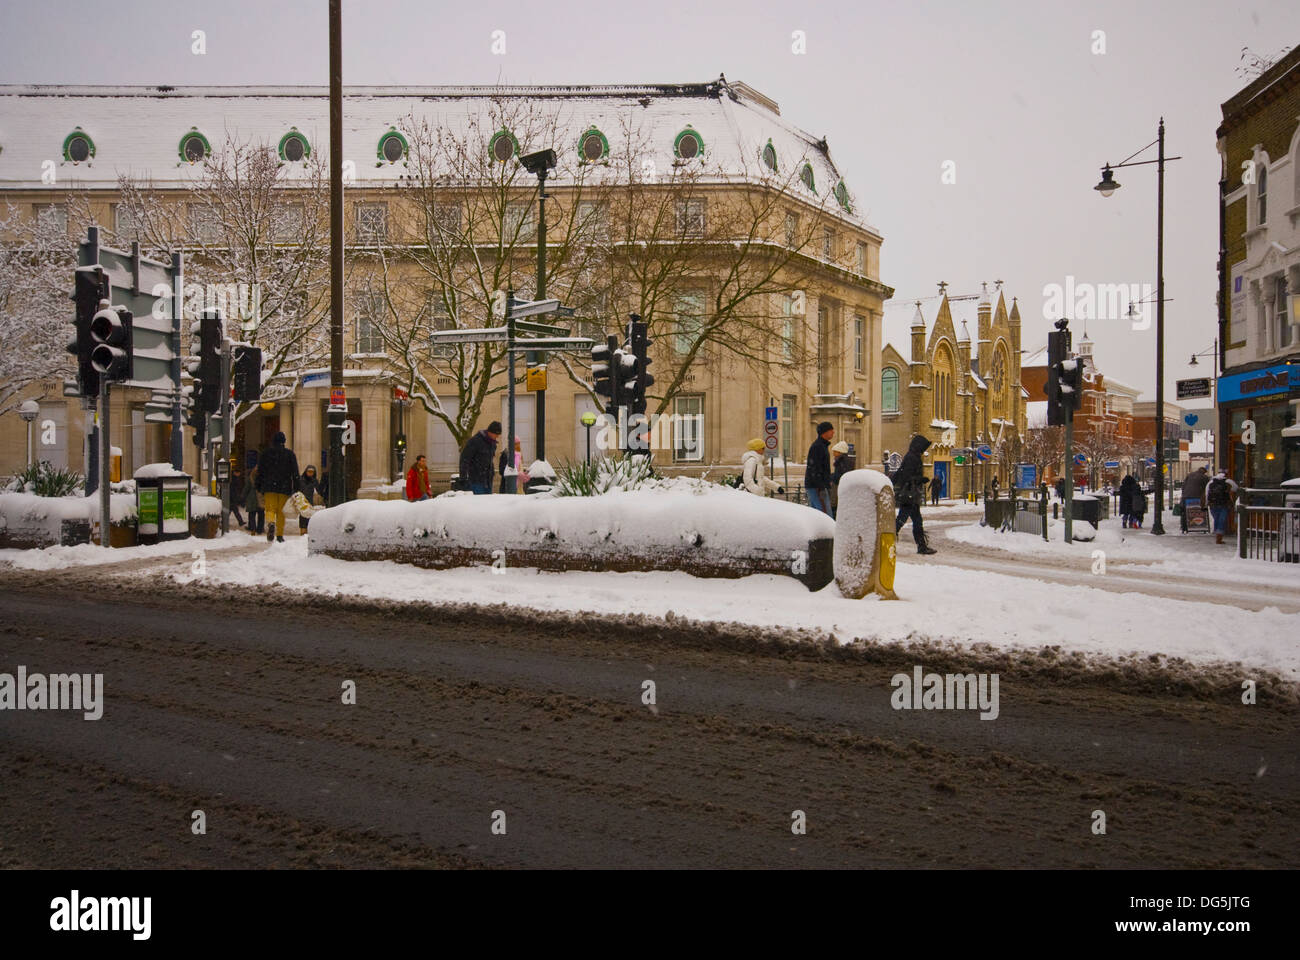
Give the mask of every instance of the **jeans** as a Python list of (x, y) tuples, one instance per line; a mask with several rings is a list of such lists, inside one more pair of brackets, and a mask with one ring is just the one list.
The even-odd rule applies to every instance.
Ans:
[(900, 506), (896, 519), (896, 535), (905, 523), (910, 518), (912, 522), (912, 531), (914, 540), (919, 544), (924, 541), (923, 523), (919, 506), (913, 505)]
[(807, 488), (807, 493), (809, 504), (812, 508), (819, 510), (825, 513), (829, 516), (833, 516), (830, 501), (829, 488)]
[(232, 505), (230, 509), (232, 513), (239, 525), (245, 525), (244, 519), (238, 507), (239, 506)]
[(490, 484), (486, 484), (472, 483), (470, 487), (473, 494), (478, 495), (486, 495), (491, 494)]
[(1213, 532), (1216, 534), (1226, 533), (1228, 514), (1228, 506), (1212, 506), (1209, 508), (1213, 521)]
[(252, 533), (256, 533), (260, 534), (265, 532), (265, 511), (259, 507), (248, 511), (248, 516), (247, 529)]

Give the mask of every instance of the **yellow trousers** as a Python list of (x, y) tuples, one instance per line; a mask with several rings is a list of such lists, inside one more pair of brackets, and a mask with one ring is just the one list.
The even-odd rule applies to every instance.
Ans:
[(287, 495), (277, 493), (267, 492), (264, 496), (266, 519), (275, 525), (275, 536), (280, 537), (285, 537), (285, 525), (284, 508), (289, 498)]

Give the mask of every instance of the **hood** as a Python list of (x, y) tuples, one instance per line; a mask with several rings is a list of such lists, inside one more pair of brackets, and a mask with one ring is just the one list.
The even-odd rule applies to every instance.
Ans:
[(931, 445), (931, 441), (922, 435), (918, 434), (912, 438), (909, 448), (909, 452), (919, 456), (925, 452), (927, 448)]
[(742, 455), (742, 462), (751, 459), (757, 459), (761, 461), (764, 457), (763, 454), (757, 451), (751, 449), (745, 451)]

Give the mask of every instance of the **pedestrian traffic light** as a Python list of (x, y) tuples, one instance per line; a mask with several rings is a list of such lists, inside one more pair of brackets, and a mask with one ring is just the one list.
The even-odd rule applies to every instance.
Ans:
[(621, 365), (623, 351), (619, 348), (617, 338), (609, 335), (605, 344), (598, 344), (592, 347), (592, 366), (594, 390), (600, 396), (606, 398), (607, 402), (605, 412), (617, 417), (622, 395), (622, 377), (615, 374), (615, 368)]
[(654, 377), (647, 372), (650, 364), (649, 349), (652, 343), (648, 336), (648, 327), (633, 313), (627, 326), (628, 348), (623, 357), (623, 365), (628, 371), (628, 378), (624, 384), (629, 412), (629, 450), (648, 451), (649, 444), (647, 388), (654, 384)]
[(190, 427), (193, 432), (192, 437), (194, 444), (201, 449), (204, 445), (206, 436), (206, 415), (197, 401), (193, 386), (184, 386), (182, 390), (182, 402), (186, 425)]
[(133, 314), (124, 307), (114, 307), (104, 298), (91, 321), (90, 330), (92, 345), (91, 364), (102, 379), (110, 383), (129, 381), (133, 376)]
[(187, 365), (187, 370), (194, 379), (193, 399), (198, 409), (205, 415), (218, 412), (221, 405), (220, 393), (222, 324), (219, 312), (212, 309), (205, 309), (200, 320), (191, 323), (191, 354), (193, 358)]
[(243, 345), (233, 347), (232, 368), (232, 375), (234, 398), (236, 402), (256, 403), (260, 400), (262, 391), (261, 379), (262, 363), (262, 352), (260, 348)]
[(76, 374), (78, 395), (84, 397), (94, 397), (98, 395), (100, 378), (92, 363), (94, 341), (91, 335), (91, 324), (100, 307), (100, 302), (109, 295), (108, 279), (101, 267), (79, 267), (74, 274), (74, 291), (71, 298), (75, 300), (74, 337), (67, 347), (67, 352), (76, 358), (77, 367)]

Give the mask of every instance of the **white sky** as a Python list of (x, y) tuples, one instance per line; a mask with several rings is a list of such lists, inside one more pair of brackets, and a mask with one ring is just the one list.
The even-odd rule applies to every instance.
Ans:
[[(1155, 165), (1116, 173), (1124, 188), (1107, 200), (1093, 191), (1103, 161), (1118, 162), (1155, 138), (1158, 117), (1166, 117), (1168, 155), (1181, 155), (1166, 174), (1166, 389), (1171, 401), (1175, 379), (1212, 372), (1209, 359), (1190, 369), (1189, 354), (1210, 348), (1216, 335), (1217, 184), (1220, 166), (1214, 144), (1221, 103), (1247, 83), (1235, 73), (1243, 46), (1268, 56), (1300, 40), (1300, 3), (1258, 0), (1241, 9), (1222, 3), (1025, 0), (1021, 2), (740, 2), (624, 4), (555, 0), (549, 3), (434, 4), (423, 0), (344, 0), (344, 84), (591, 83), (743, 80), (776, 100), (792, 123), (829, 140), (832, 155), (883, 238), (882, 279), (906, 299), (932, 295), (941, 279), (955, 292), (974, 292), (981, 280), (1001, 279), (1021, 301), (1026, 351), (1045, 343), (1044, 287), (1073, 275), (1077, 283), (1155, 284)], [(325, 0), (129, 1), (105, 7), (61, 0), (29, 4), (0, 0), (0, 83), (326, 84), (328, 62)], [(1154, 388), (1155, 330), (1134, 331), (1126, 320), (1089, 322), (1099, 369), (1147, 392)], [(507, 55), (490, 53), (493, 30), (506, 31)], [(191, 53), (191, 33), (206, 31), (207, 55)], [(791, 53), (791, 34), (805, 31), (807, 54)], [(941, 184), (942, 164), (955, 161), (957, 184)], [(1092, 54), (1094, 30), (1105, 31), (1106, 54)]]

